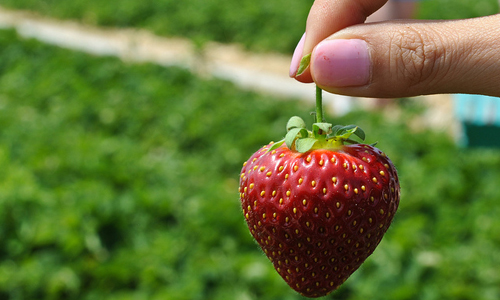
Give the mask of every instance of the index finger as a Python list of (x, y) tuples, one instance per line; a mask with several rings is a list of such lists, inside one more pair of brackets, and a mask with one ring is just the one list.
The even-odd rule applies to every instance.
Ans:
[[(385, 4), (389, 0), (315, 0), (312, 6), (307, 19), (305, 39), (302, 54), (302, 56), (309, 54), (318, 43), (331, 35), (341, 29), (364, 22), (366, 18)], [(301, 75), (296, 77), (297, 80), (304, 82), (313, 82), (308, 68)]]

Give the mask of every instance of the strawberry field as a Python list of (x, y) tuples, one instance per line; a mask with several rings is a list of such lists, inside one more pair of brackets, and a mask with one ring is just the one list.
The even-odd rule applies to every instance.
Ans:
[[(300, 115), (310, 126), (312, 106), (291, 99), (287, 101), (239, 89), (229, 82), (196, 77), (184, 69), (159, 67), (151, 64), (130, 64), (111, 57), (96, 57), (19, 38), (14, 31), (0, 29), (0, 188), (0, 299), (18, 300), (27, 299), (160, 299), (187, 300), (230, 299), (289, 300), (304, 299), (284, 283), (252, 238), (244, 221), (238, 198), (238, 180), (242, 163), (263, 144), (284, 137), (286, 120), (293, 115)], [(401, 203), (392, 225), (374, 253), (340, 289), (324, 299), (354, 300), (447, 299), (491, 300), (500, 298), (500, 191), (500, 149), (466, 149), (458, 147), (447, 134), (407, 122), (421, 115), (423, 109), (417, 101), (403, 100), (400, 114), (388, 117), (384, 113), (356, 111), (342, 117), (327, 116), (328, 120), (341, 124), (358, 124), (366, 131), (368, 143), (375, 143), (389, 155), (398, 169), (401, 182)], [(310, 1), (293, 1), (293, 8), (281, 11), (284, 1), (263, 1), (258, 7), (244, 0), (240, 10), (252, 28), (234, 15), (234, 8), (209, 1), (123, 1), (120, 10), (100, 1), (5, 1), (1, 5), (34, 10), (60, 18), (71, 18), (106, 26), (140, 27), (168, 35), (186, 35), (201, 43), (211, 39), (247, 43), (252, 50), (290, 52), (301, 33)], [(492, 13), (497, 8), (494, 1), (476, 1), (469, 10), (466, 1), (456, 1), (450, 11), (461, 16)], [(235, 18), (243, 29), (203, 31), (212, 13), (222, 18), (218, 24), (232, 24)], [(420, 14), (433, 16), (451, 1), (425, 1)], [(272, 43), (266, 30), (281, 32), (283, 40), (279, 45)], [(276, 23), (262, 22), (262, 18), (275, 13)], [(176, 11), (167, 17), (175, 3)]]
[[(146, 29), (160, 35), (189, 37), (200, 45), (211, 40), (226, 42), (239, 43), (254, 51), (265, 51), (292, 52), (304, 31), (306, 17), (313, 0), (242, 0), (236, 1), (208, 0), (146, 0), (142, 1), (130, 0), (122, 0), (119, 4), (97, 0), (3, 0), (1, 5), (7, 8), (24, 9), (38, 12), (56, 18), (77, 20), (93, 25), (116, 27), (133, 27)], [(419, 11), (419, 17), (432, 19), (477, 17), (496, 13), (498, 5), (497, 0), (424, 0)]]

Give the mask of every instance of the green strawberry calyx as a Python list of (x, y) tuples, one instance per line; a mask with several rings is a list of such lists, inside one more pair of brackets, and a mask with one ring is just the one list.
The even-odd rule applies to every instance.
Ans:
[(324, 122), (323, 118), (321, 89), (317, 87), (316, 102), (316, 122), (312, 124), (312, 131), (306, 129), (306, 125), (303, 119), (297, 116), (290, 118), (286, 126), (287, 132), (285, 138), (273, 144), (268, 151), (271, 151), (279, 147), (284, 143), (290, 150), (302, 153), (318, 149), (337, 149), (346, 144), (355, 144), (360, 142), (352, 138), (354, 136), (362, 142), (365, 138), (365, 134), (362, 129), (355, 125), (334, 125)]
[(302, 153), (317, 149), (337, 149), (346, 143), (351, 144), (360, 143), (352, 138), (353, 135), (357, 136), (362, 142), (365, 138), (365, 134), (362, 129), (355, 125), (346, 125), (348, 126), (338, 125), (334, 126), (329, 123), (313, 123), (312, 127), (312, 131), (307, 130), (304, 122), (300, 117), (294, 116), (287, 122), (287, 133), (284, 139), (273, 144), (269, 151), (271, 151), (279, 147), (284, 143), (290, 150)]

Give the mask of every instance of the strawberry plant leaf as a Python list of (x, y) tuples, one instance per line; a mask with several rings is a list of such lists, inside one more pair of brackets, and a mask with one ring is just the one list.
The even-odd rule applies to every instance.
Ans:
[(296, 140), (296, 150), (301, 153), (304, 153), (310, 150), (312, 150), (311, 149), (317, 141), (317, 139), (313, 138), (304, 138)]
[(283, 139), (279, 141), (274, 143), (268, 150), (269, 151), (275, 150), (276, 149), (280, 147), (285, 141), (285, 139)]
[(355, 131), (357, 127), (356, 125), (346, 125), (348, 126), (343, 126), (341, 129), (346, 132), (352, 131), (352, 133), (354, 129)]
[(319, 130), (323, 131), (323, 134), (328, 134), (330, 133), (332, 128), (332, 124), (328, 123), (314, 123), (313, 126), (313, 133), (318, 134), (319, 134)]
[(300, 62), (298, 70), (296, 74), (296, 76), (300, 76), (308, 67), (310, 63), (311, 55), (312, 54), (308, 54), (308, 55), (303, 56)]
[(343, 128), (343, 125), (336, 125), (332, 127), (332, 131), (331, 135), (333, 136), (337, 135), (340, 129)]
[(301, 129), (299, 128), (293, 128), (289, 130), (285, 136), (285, 143), (289, 149), (293, 150), (294, 142), (297, 137), (297, 136)]
[(351, 135), (355, 133), (358, 127), (354, 125), (350, 125), (344, 127), (339, 130), (339, 135), (338, 137), (344, 140), (345, 140), (349, 139)]
[(349, 139), (344, 140), (345, 143), (352, 144), (358, 144), (359, 142), (355, 140), (349, 138)]
[[(304, 128), (293, 128), (289, 130), (285, 137), (285, 143), (288, 147), (288, 148), (293, 150), (294, 148), (294, 142), (296, 139), (301, 137), (304, 138), (308, 136), (308, 133), (306, 129)], [(300, 137), (299, 135), (300, 133)]]
[(354, 132), (355, 135), (359, 137), (362, 141), (364, 141), (366, 137), (364, 130), (360, 129), (362, 128), (356, 127), (356, 130)]
[(306, 125), (303, 119), (297, 116), (294, 116), (289, 119), (289, 120), (286, 127), (287, 129), (287, 131), (289, 131), (294, 128), (306, 128)]

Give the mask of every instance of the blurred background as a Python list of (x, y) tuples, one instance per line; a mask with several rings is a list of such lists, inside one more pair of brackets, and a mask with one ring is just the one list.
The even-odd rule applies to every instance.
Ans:
[[(97, 0), (1, 0), (0, 9), (0, 218), (0, 299), (114, 299), (186, 299), (287, 300), (304, 299), (287, 286), (250, 236), (240, 210), (238, 180), (242, 163), (263, 144), (282, 138), (288, 117), (298, 115), (312, 123), (313, 106), (295, 86), (302, 85), (286, 78), (290, 55), (301, 36), (312, 0), (140, 0), (105, 1)], [(367, 143), (374, 143), (389, 155), (399, 170), (402, 189), (401, 204), (392, 226), (375, 252), (339, 290), (323, 299), (472, 299), (500, 299), (500, 150), (488, 143), (466, 143), (489, 132), (491, 139), (499, 141), (494, 123), (466, 124), (447, 95), (428, 98), (398, 99), (382, 106), (367, 105), (367, 100), (354, 99), (345, 107), (346, 98), (331, 98), (330, 113), (327, 119), (337, 124), (358, 124), (368, 133)], [(423, 0), (415, 16), (424, 19), (466, 18), (494, 14), (499, 10), (497, 0)], [(255, 70), (266, 70), (265, 83), (248, 81)], [(273, 92), (291, 83), (292, 94)], [(472, 132), (462, 130), (472, 126), (476, 129), (469, 139), (462, 138)]]

